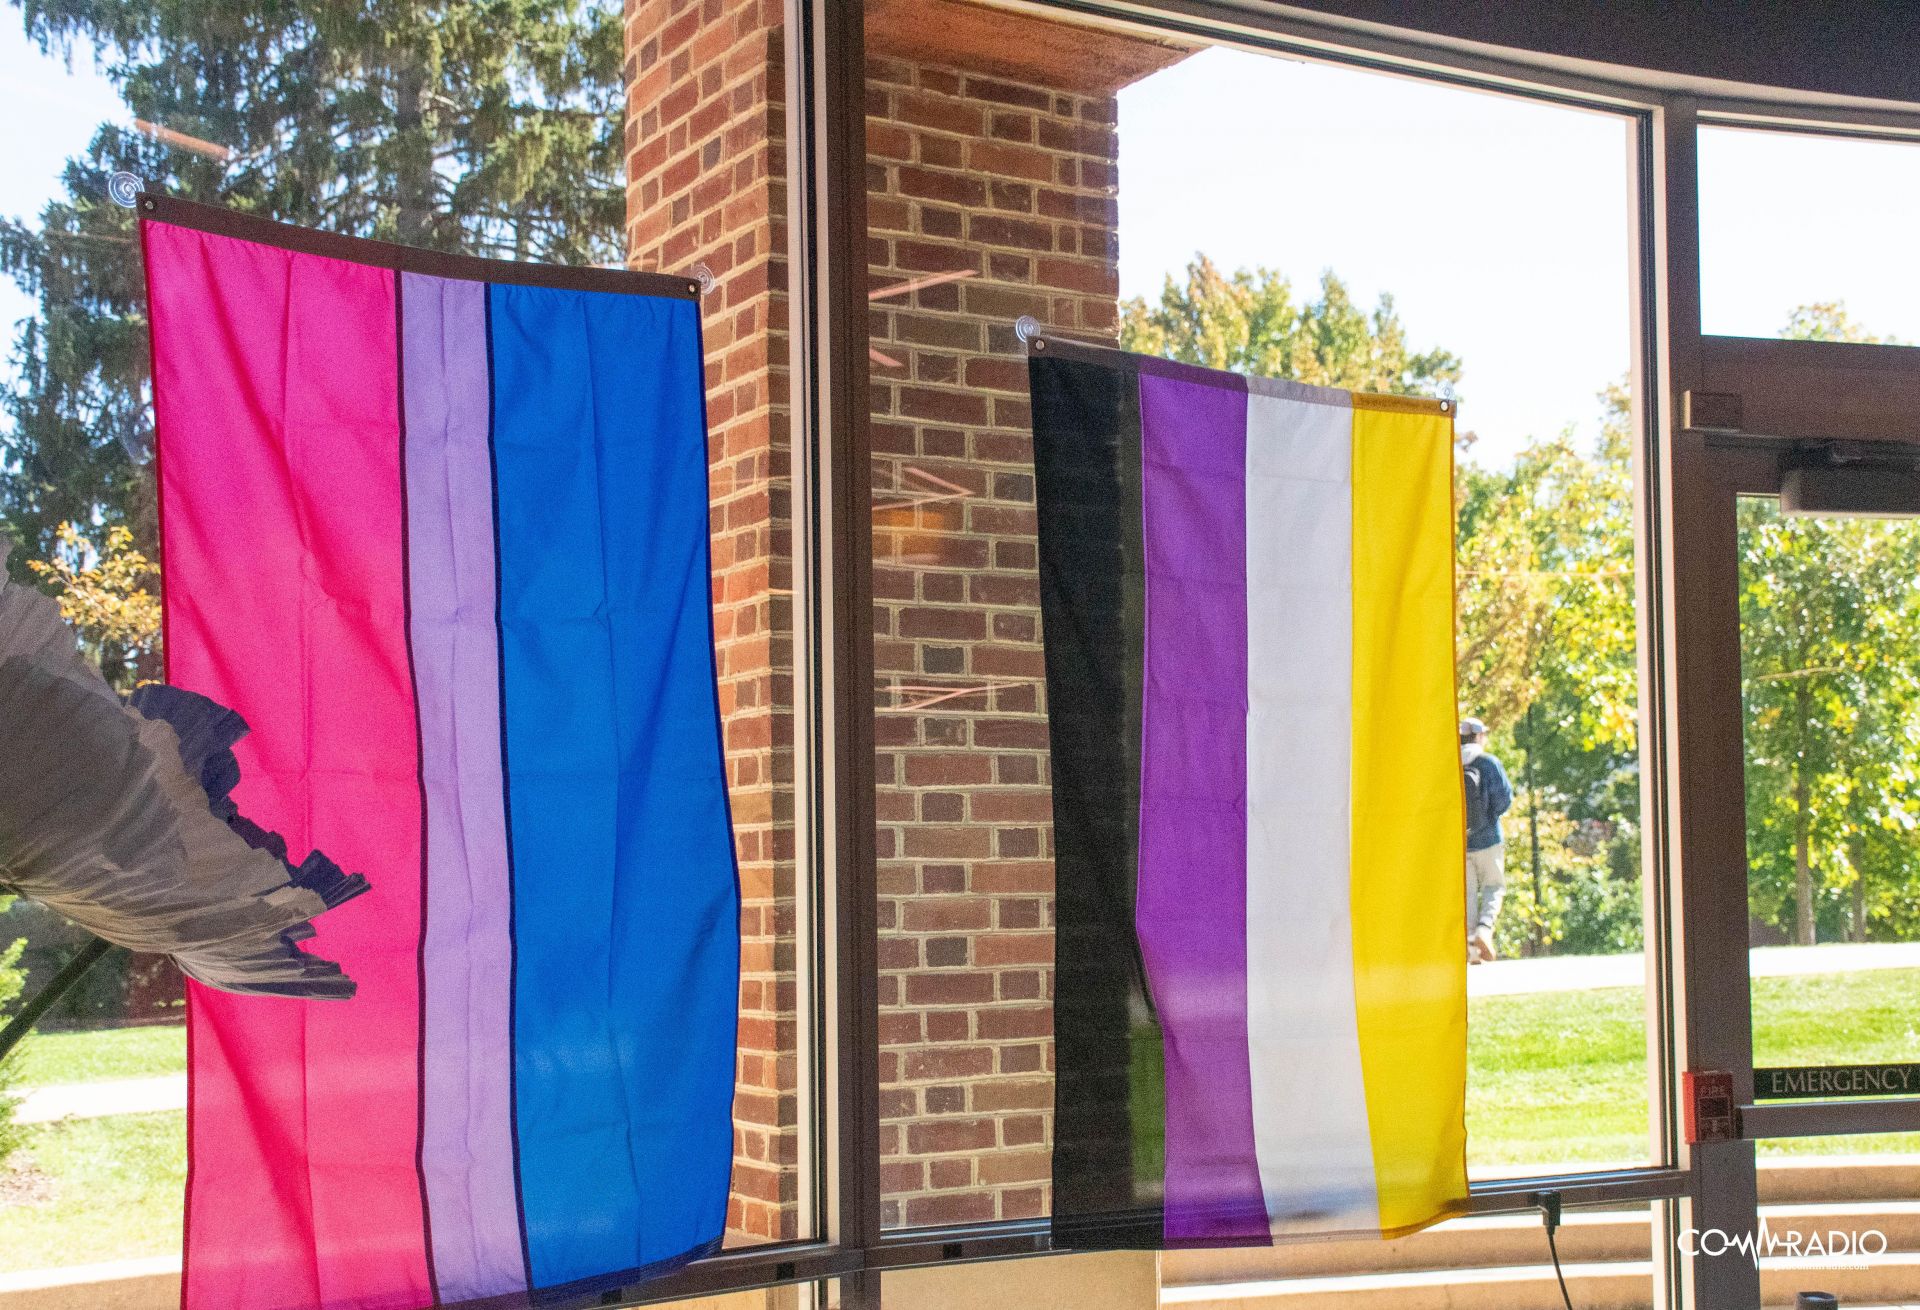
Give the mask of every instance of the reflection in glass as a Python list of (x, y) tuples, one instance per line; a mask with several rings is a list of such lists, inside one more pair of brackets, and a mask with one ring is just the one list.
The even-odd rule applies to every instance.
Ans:
[[(878, 854), (880, 858), (883, 1219), (890, 1227), (1016, 1218), (1046, 1212), (1052, 1093), (1053, 842), (1025, 353), (1014, 323), (1029, 314), (1046, 330), (1215, 367), (1343, 387), (1463, 398), (1458, 496), (1461, 711), (1485, 719), (1516, 796), (1504, 823), (1508, 896), (1494, 933), (1498, 962), (1471, 970), (1469, 1153), (1474, 1175), (1648, 1159), (1633, 468), (1638, 438), (1629, 407), (1628, 132), (1620, 119), (989, 6), (940, 0), (936, 24), (921, 5), (870, 3), (867, 18)], [(1429, 187), (1420, 160), (1445, 158), (1449, 183)], [(1315, 743), (1292, 744), (1309, 768)]]

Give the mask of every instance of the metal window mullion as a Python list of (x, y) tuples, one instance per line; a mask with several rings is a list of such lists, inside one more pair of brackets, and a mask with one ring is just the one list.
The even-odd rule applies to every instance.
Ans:
[(1643, 905), (1644, 1018), (1651, 1158), (1682, 1181), (1678, 1190), (1655, 1199), (1650, 1230), (1657, 1306), (1674, 1306), (1681, 1283), (1677, 1249), (1668, 1238), (1678, 1229), (1678, 1198), (1687, 1192), (1688, 1174), (1679, 1168), (1679, 1057), (1673, 1013), (1675, 990), (1672, 881), (1673, 857), (1669, 731), (1666, 586), (1669, 545), (1665, 514), (1667, 411), (1663, 381), (1668, 355), (1665, 240), (1662, 226), (1668, 156), (1663, 135), (1673, 123), (1670, 113), (1651, 112), (1638, 117), (1631, 146), (1632, 373), (1629, 389), (1633, 450), (1637, 661), (1638, 665), (1642, 901)]
[[(1684, 431), (1683, 396), (1700, 384), (1702, 369), (1697, 105), (1677, 96), (1661, 110), (1657, 203), (1662, 274), (1660, 412), (1663, 423), (1664, 525), (1672, 548), (1666, 560), (1664, 662), (1672, 691), (1666, 711), (1673, 867), (1668, 906), (1676, 953), (1673, 1010), (1680, 1069), (1731, 1071), (1737, 1100), (1752, 1098), (1747, 949), (1743, 733), (1739, 682), (1740, 652), (1734, 560), (1738, 557), (1732, 499), (1700, 434)], [(1684, 1227), (1748, 1231), (1755, 1222), (1757, 1183), (1753, 1143), (1735, 1141), (1681, 1147), (1681, 1163), (1692, 1171), (1693, 1187), (1673, 1220)], [(1678, 1264), (1676, 1299), (1681, 1305), (1706, 1307), (1759, 1304), (1758, 1270), (1746, 1262), (1697, 1255)], [(1662, 1234), (1670, 1251), (1676, 1232)]]
[[(825, 354), (820, 369), (820, 434), (827, 512), (822, 545), (827, 583), (824, 605), (830, 730), (831, 942), (837, 997), (830, 1013), (832, 1082), (828, 1095), (835, 1180), (830, 1236), (865, 1256), (881, 1239), (879, 1163), (878, 932), (873, 704), (871, 460), (868, 396), (867, 240), (864, 3), (860, 0), (824, 0), (812, 7), (816, 101), (813, 115), (816, 197), (813, 236), (820, 296), (816, 332)], [(856, 1277), (842, 1285), (847, 1310), (878, 1307), (878, 1278)]]
[(822, 600), (832, 592), (821, 541), (827, 516), (821, 459), (818, 347), (814, 310), (819, 298), (812, 238), (814, 227), (814, 139), (809, 127), (814, 77), (808, 0), (785, 0), (782, 17), (785, 66), (788, 297), (789, 459), (792, 481), (789, 516), (793, 600), (791, 661), (794, 678), (795, 948), (797, 1203), (804, 1208), (807, 1239), (824, 1242), (828, 1239), (835, 1173), (828, 1166), (829, 1004), (837, 993), (831, 968), (829, 916), (831, 912), (830, 684), (822, 655), (828, 636)]

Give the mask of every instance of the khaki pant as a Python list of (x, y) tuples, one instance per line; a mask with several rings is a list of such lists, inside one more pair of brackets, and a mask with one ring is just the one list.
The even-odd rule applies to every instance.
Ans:
[(1466, 885), (1468, 926), (1469, 936), (1480, 928), (1493, 929), (1502, 904), (1506, 886), (1504, 871), (1505, 843), (1497, 843), (1489, 848), (1466, 852)]

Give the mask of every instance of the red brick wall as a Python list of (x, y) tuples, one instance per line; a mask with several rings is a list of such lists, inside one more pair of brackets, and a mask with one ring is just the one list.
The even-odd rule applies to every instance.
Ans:
[(728, 1236), (730, 1244), (797, 1236), (797, 1103), (790, 571), (782, 6), (779, 0), (629, 0), (626, 13), (628, 244), (631, 267), (681, 272), (703, 261), (716, 277), (703, 302), (710, 437), (711, 520), (720, 695), (743, 895), (740, 1051), (734, 1104), (736, 1152)]
[[(1116, 324), (1113, 100), (953, 69), (879, 59), (870, 62), (870, 196), (874, 285), (966, 268), (973, 278), (874, 302), (874, 346), (899, 365), (874, 365), (877, 720), (881, 870), (883, 1171), (889, 1225), (1044, 1214), (1050, 1100), (1051, 860), (1025, 364), (1011, 324), (1026, 313), (1057, 329), (1105, 336)], [(718, 279), (705, 300), (717, 626), (728, 758), (746, 900), (731, 1242), (797, 1235), (790, 588), (783, 83), (779, 0), (629, 0), (627, 15), (629, 255), (634, 267), (682, 271), (703, 260)]]
[(970, 270), (971, 278), (873, 302), (873, 347), (899, 365), (873, 363), (876, 632), (884, 1221), (912, 1226), (1045, 1214), (1050, 1141), (1052, 900), (1051, 842), (1026, 366), (1012, 323), (1024, 313), (1059, 331), (1111, 336), (1117, 315), (1114, 101), (943, 67), (873, 58), (868, 67), (870, 256), (876, 290), (935, 273)]

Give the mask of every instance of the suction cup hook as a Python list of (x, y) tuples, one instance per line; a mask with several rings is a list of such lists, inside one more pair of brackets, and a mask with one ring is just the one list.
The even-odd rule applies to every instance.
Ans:
[(152, 457), (152, 435), (150, 431), (143, 429), (137, 432), (122, 433), (117, 441), (135, 466), (145, 466)]
[(135, 208), (139, 195), (145, 188), (144, 180), (137, 174), (126, 170), (119, 170), (110, 175), (106, 187), (107, 195), (112, 202), (124, 208)]
[[(1014, 322), (1014, 330), (1017, 338), (1022, 344), (1033, 345), (1043, 332), (1042, 324), (1033, 315), (1022, 315)], [(1041, 345), (1034, 345), (1037, 350)]]
[(690, 275), (697, 288), (698, 293), (703, 297), (712, 290), (715, 282), (715, 275), (707, 264), (702, 261), (694, 265), (690, 271)]

